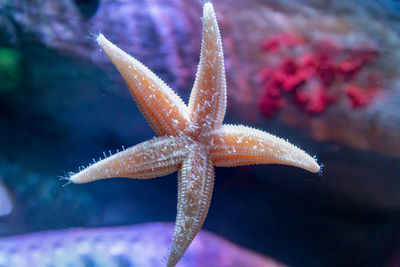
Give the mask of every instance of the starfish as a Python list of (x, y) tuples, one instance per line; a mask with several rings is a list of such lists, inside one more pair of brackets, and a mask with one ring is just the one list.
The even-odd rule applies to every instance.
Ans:
[(143, 178), (152, 178), (166, 175), (178, 171), (178, 193), (177, 214), (173, 238), (167, 261), (167, 267), (175, 266), (181, 258), (204, 223), (210, 205), (214, 181), (214, 166), (223, 167), (270, 163), (291, 165), (316, 173), (321, 168), (313, 157), (286, 141), (263, 131), (240, 125), (226, 125), (222, 124), (226, 108), (226, 84), (222, 43), (214, 9), (210, 2), (206, 2), (203, 7), (202, 25), (202, 40), (200, 61), (188, 105), (184, 104), (180, 97), (158, 77), (140, 62), (127, 54), (109, 41), (101, 33), (97, 38), (97, 42), (121, 74), (139, 108), (155, 132), (159, 136), (134, 146), (97, 162), (70, 176), (69, 181), (75, 183), (84, 183), (111, 177)]

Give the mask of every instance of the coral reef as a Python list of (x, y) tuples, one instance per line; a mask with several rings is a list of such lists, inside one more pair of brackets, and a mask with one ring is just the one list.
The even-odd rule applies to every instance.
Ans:
[[(383, 88), (382, 75), (378, 70), (365, 70), (369, 64), (379, 56), (379, 50), (373, 47), (369, 47), (365, 44), (357, 47), (346, 47), (329, 40), (314, 40), (292, 33), (282, 33), (267, 38), (261, 45), (261, 49), (267, 53), (266, 66), (262, 68), (259, 75), (260, 82), (265, 89), (260, 102), (261, 113), (267, 117), (272, 117), (282, 108), (289, 103), (292, 102), (298, 106), (300, 110), (310, 115), (322, 114), (330, 105), (336, 104), (340, 101), (347, 100), (352, 108), (361, 108), (371, 103), (379, 90)], [(272, 65), (277, 62), (276, 66)]]

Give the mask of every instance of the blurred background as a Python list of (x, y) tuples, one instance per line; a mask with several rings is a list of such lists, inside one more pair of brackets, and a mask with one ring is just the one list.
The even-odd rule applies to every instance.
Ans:
[[(400, 2), (393, 0), (213, 0), (223, 40), (228, 88), (228, 108), (225, 122), (250, 125), (287, 139), (318, 158), (325, 166), (321, 177), (293, 167), (268, 165), (233, 168), (217, 168), (214, 192), (210, 210), (203, 228), (238, 245), (290, 266), (400, 266)], [(102, 33), (111, 41), (149, 67), (187, 101), (199, 59), (202, 0), (2, 0), (0, 4), (0, 235), (5, 237), (32, 232), (80, 227), (126, 226), (150, 222), (174, 222), (176, 213), (177, 180), (175, 174), (151, 180), (111, 179), (89, 184), (64, 186), (57, 176), (73, 171), (108, 152), (137, 144), (155, 135), (137, 108), (120, 76), (93, 40), (93, 34)]]

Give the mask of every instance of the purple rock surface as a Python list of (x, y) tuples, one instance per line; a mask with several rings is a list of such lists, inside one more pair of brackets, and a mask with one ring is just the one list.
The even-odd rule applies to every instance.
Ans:
[[(154, 223), (129, 226), (86, 229), (73, 229), (42, 232), (11, 237), (0, 238), (0, 266), (121, 266), (165, 266), (165, 260), (171, 241), (173, 230), (173, 225), (168, 223)], [(178, 263), (178, 267), (190, 266), (213, 267), (277, 267), (282, 265), (266, 257), (237, 246), (226, 240), (206, 231), (201, 231), (194, 240), (183, 259)]]

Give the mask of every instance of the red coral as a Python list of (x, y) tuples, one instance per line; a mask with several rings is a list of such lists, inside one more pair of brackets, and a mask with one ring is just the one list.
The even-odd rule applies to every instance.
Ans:
[(358, 58), (353, 58), (344, 61), (338, 64), (338, 72), (343, 75), (348, 81), (350, 79), (359, 72), (363, 66), (364, 63), (363, 63), (362, 59)]
[(272, 37), (266, 40), (261, 44), (261, 48), (263, 51), (270, 52), (274, 52), (278, 51), (281, 47), (281, 41), (279, 38), (275, 37)]
[(320, 63), (317, 69), (317, 72), (322, 83), (324, 87), (328, 87), (331, 86), (335, 78), (337, 73), (337, 69), (333, 62), (329, 61), (324, 61), (326, 62), (320, 62)]
[(301, 36), (290, 33), (282, 33), (270, 37), (264, 40), (261, 44), (261, 49), (266, 52), (276, 52), (280, 50), (282, 48), (289, 48), (294, 46), (303, 44), (304, 40)]
[(328, 92), (324, 87), (313, 87), (309, 88), (302, 88), (301, 90), (297, 90), (294, 94), (294, 100), (297, 105), (309, 115), (316, 115), (321, 113), (326, 110), (329, 105), (336, 103), (336, 97)]
[(258, 76), (258, 79), (260, 83), (264, 83), (268, 81), (268, 80), (271, 76), (273, 72), (272, 68), (264, 67), (261, 71)]
[(278, 111), (284, 106), (284, 100), (280, 97), (276, 99), (269, 97), (263, 97), (260, 103), (260, 108), (263, 115), (267, 117), (271, 117), (275, 116)]
[(282, 89), (285, 91), (291, 91), (295, 89), (301, 85), (304, 81), (303, 75), (300, 72), (300, 67), (297, 63), (293, 58), (284, 58), (281, 65), (277, 72), (280, 74), (281, 80)]
[(373, 97), (375, 96), (376, 92), (377, 89), (373, 88), (364, 89), (356, 85), (349, 85), (346, 89), (346, 93), (350, 101), (352, 107), (354, 108), (358, 108), (363, 107), (367, 105), (371, 102)]
[(317, 68), (318, 64), (318, 60), (313, 54), (307, 53), (308, 54), (304, 54), (301, 58), (301, 63), (300, 63), (303, 68), (306, 68), (313, 69)]
[[(310, 115), (320, 114), (337, 102), (338, 89), (335, 90), (335, 95), (331, 92), (332, 88), (342, 81), (353, 81), (364, 68), (379, 56), (379, 52), (376, 48), (360, 47), (346, 49), (329, 40), (312, 41), (295, 34), (283, 33), (271, 37), (262, 42), (261, 47), (263, 51), (281, 58), (279, 66), (265, 66), (260, 73), (260, 81), (266, 88), (260, 103), (260, 108), (265, 117), (273, 117), (279, 110), (285, 106), (285, 95), (292, 94), (292, 99), (301, 110)], [(339, 95), (346, 96), (353, 108), (364, 107), (371, 103), (373, 98), (376, 94), (379, 83), (379, 74), (373, 74), (367, 73), (366, 78), (369, 89), (363, 89), (355, 84), (345, 87)], [(311, 46), (312, 52), (308, 52), (298, 55), (291, 48), (297, 46), (306, 46)], [(312, 87), (307, 84), (313, 79)]]
[(316, 115), (321, 113), (326, 110), (328, 106), (336, 102), (336, 98), (328, 93), (326, 89), (323, 87), (319, 87), (314, 90), (314, 92), (310, 95), (309, 99), (306, 103), (304, 109), (309, 115)]
[(346, 80), (350, 80), (361, 71), (362, 68), (364, 67), (379, 55), (379, 52), (375, 49), (370, 48), (372, 49), (362, 49), (358, 51), (353, 52), (351, 56), (347, 59), (343, 61), (338, 64), (338, 71)]

